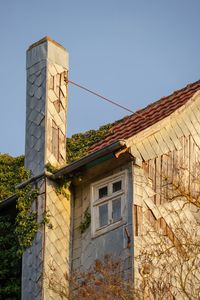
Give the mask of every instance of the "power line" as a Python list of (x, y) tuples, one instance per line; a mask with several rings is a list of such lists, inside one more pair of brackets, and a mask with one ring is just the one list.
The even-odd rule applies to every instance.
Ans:
[(125, 110), (129, 112), (133, 113), (133, 111), (129, 109), (114, 101), (109, 99), (108, 98), (101, 95), (81, 85), (77, 83), (76, 83), (73, 81), (67, 79), (66, 82), (70, 83), (90, 93), (108, 102)]

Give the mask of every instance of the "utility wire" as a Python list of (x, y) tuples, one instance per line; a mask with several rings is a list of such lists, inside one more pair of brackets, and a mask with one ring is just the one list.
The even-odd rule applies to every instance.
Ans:
[(133, 113), (133, 111), (125, 107), (118, 103), (103, 96), (95, 92), (94, 92), (91, 90), (77, 83), (76, 83), (73, 81), (67, 79), (66, 82), (70, 83), (94, 95), (108, 102), (125, 110), (131, 113)]

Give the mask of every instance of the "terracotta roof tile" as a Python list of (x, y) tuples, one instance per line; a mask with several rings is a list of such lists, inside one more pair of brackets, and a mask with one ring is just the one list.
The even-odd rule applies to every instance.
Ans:
[(186, 103), (194, 94), (196, 92), (200, 89), (200, 80), (188, 85), (182, 89), (181, 89), (166, 97), (163, 97), (159, 100), (136, 112), (129, 116), (127, 116), (120, 120), (114, 123), (109, 130), (108, 134), (104, 138), (98, 142), (92, 145), (89, 150), (92, 152), (99, 150), (118, 140), (122, 139), (126, 139), (136, 134), (154, 124), (168, 116), (172, 113), (177, 109)]

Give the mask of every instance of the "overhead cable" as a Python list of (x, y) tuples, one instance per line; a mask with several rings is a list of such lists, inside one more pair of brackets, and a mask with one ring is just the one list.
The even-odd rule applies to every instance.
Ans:
[(70, 83), (94, 95), (108, 102), (125, 110), (131, 113), (133, 113), (133, 111), (116, 102), (107, 98), (108, 97), (105, 97), (87, 88), (77, 83), (76, 83), (73, 81), (67, 79), (66, 82)]

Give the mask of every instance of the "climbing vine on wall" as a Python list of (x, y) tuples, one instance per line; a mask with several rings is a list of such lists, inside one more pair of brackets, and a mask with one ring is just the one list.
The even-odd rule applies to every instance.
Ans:
[(91, 215), (89, 211), (89, 209), (88, 207), (84, 213), (83, 218), (83, 219), (80, 225), (80, 229), (81, 233), (84, 233), (89, 226), (90, 226), (91, 220)]
[[(56, 185), (55, 190), (57, 195), (61, 194), (62, 195), (68, 200), (70, 200), (70, 190), (71, 180), (67, 177), (64, 175), (57, 179), (56, 180)], [(53, 174), (57, 171), (59, 170), (53, 166), (49, 163), (45, 165), (46, 171), (51, 172)]]
[(58, 195), (61, 194), (68, 200), (70, 200), (70, 190), (71, 180), (68, 178), (63, 177), (57, 180), (56, 192)]
[(32, 208), (33, 201), (37, 198), (38, 193), (38, 189), (33, 189), (31, 185), (28, 185), (22, 189), (17, 190), (17, 195), (18, 199), (16, 207), (17, 209), (16, 226), (16, 230), (15, 230), (21, 249), (19, 250), (23, 251), (28, 247), (32, 245), (32, 242), (38, 229), (39, 224), (37, 222), (37, 217), (36, 213)]

